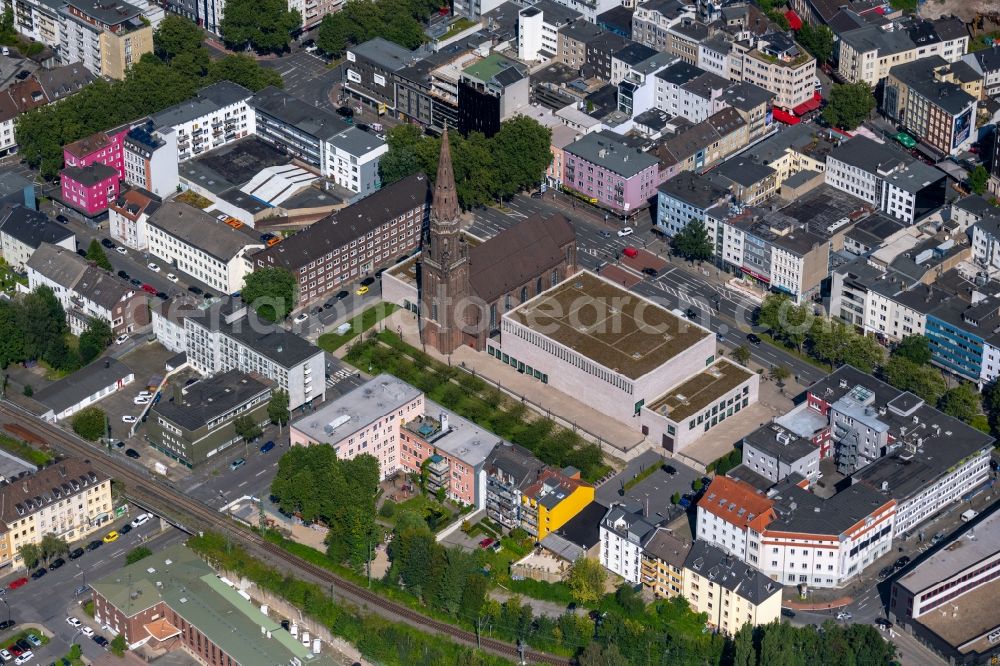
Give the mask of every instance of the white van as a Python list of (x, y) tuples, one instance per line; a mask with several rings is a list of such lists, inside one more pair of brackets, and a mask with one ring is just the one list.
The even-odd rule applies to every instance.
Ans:
[(961, 518), (962, 522), (968, 522), (974, 519), (978, 515), (977, 511), (971, 509), (966, 511), (961, 514)]

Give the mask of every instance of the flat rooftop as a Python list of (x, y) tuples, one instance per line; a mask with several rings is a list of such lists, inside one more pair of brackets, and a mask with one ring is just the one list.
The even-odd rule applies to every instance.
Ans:
[(329, 443), (339, 441), (346, 436), (363, 428), (417, 398), (421, 393), (417, 388), (390, 375), (383, 373), (373, 378), (361, 386), (335, 400), (329, 402), (314, 412), (309, 413), (292, 422), (292, 427), (301, 432), (314, 441)]
[(975, 540), (965, 538), (965, 534), (937, 552), (930, 558), (899, 579), (896, 583), (912, 592), (918, 593), (943, 581), (961, 572), (1000, 551), (1000, 512), (994, 512), (975, 526)]
[(678, 317), (664, 308), (592, 273), (585, 271), (570, 277), (554, 288), (526, 302), (504, 316), (575, 351), (598, 364), (633, 380), (649, 373), (711, 334), (708, 330)]
[(991, 645), (985, 637), (975, 640), (994, 629), (997, 625), (996, 603), (1000, 592), (1000, 579), (994, 581), (958, 598), (954, 599), (923, 615), (914, 621), (921, 624), (964, 654), (974, 651), (984, 652), (990, 649)]
[[(437, 450), (460, 460), (474, 468), (481, 466), (497, 445), (502, 444), (504, 440), (498, 436), (430, 400), (426, 400), (423, 414), (405, 424), (406, 429), (430, 444)], [(442, 416), (446, 419), (447, 429), (442, 428)]]
[(666, 416), (675, 422), (685, 420), (701, 411), (751, 377), (751, 372), (725, 359), (720, 359), (700, 373), (692, 377), (653, 402), (648, 408), (659, 414)]

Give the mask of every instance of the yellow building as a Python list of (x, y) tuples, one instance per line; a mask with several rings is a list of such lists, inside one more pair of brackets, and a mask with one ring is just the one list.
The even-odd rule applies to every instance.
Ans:
[(642, 553), (641, 572), (643, 588), (657, 598), (670, 598), (684, 594), (684, 562), (691, 547), (691, 542), (676, 537), (671, 530), (660, 527), (645, 545)]
[(111, 519), (113, 510), (110, 478), (92, 468), (89, 463), (76, 459), (66, 459), (25, 477), (13, 480), (0, 489), (0, 527), (3, 531), (0, 540), (0, 566), (11, 564), (16, 568), (24, 567), (18, 552), (22, 545), (39, 543), (44, 535), (53, 534), (71, 543), (82, 539), (99, 529), (101, 525)]
[(561, 471), (546, 467), (539, 472), (536, 480), (521, 492), (521, 526), (538, 541), (561, 527), (594, 500), (594, 487), (580, 479), (579, 471), (571, 468)]
[(780, 619), (781, 603), (781, 585), (771, 579), (755, 568), (729, 555), (719, 548), (702, 541), (695, 541), (687, 556), (683, 568), (684, 595), (695, 612), (708, 614), (708, 625), (732, 636), (745, 624), (749, 623), (754, 626), (764, 625)]
[(127, 71), (134, 63), (138, 62), (142, 55), (153, 51), (153, 29), (149, 24), (126, 32), (113, 32), (107, 29), (100, 34), (101, 74), (112, 79), (124, 79)]

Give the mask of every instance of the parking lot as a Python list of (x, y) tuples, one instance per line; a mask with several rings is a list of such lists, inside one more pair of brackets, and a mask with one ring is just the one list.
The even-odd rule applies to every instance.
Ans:
[(122, 417), (128, 415), (140, 418), (148, 405), (137, 405), (132, 401), (141, 391), (145, 390), (151, 379), (162, 378), (165, 373), (165, 362), (174, 354), (157, 343), (149, 343), (144, 336), (134, 342), (136, 346), (130, 351), (121, 356), (120, 360), (134, 372), (135, 381), (100, 401), (97, 406), (107, 413), (112, 439), (126, 440), (131, 436), (132, 426), (123, 422)]
[[(636, 502), (648, 509), (650, 518), (668, 518), (668, 510), (672, 507), (671, 498), (676, 491), (681, 494), (690, 493), (692, 481), (701, 476), (697, 471), (675, 460), (666, 460), (653, 451), (647, 451), (631, 461), (624, 470), (597, 488), (595, 494), (596, 501), (608, 507), (615, 503)], [(634, 486), (621, 493), (623, 486), (652, 465), (658, 467), (655, 471)], [(676, 470), (676, 474), (670, 474), (661, 467), (667, 463)]]
[(330, 100), (330, 92), (335, 83), (340, 83), (340, 67), (331, 68), (319, 57), (300, 50), (289, 55), (277, 59), (260, 61), (263, 66), (277, 70), (283, 79), (285, 91), (309, 103), (331, 112), (335, 109)]

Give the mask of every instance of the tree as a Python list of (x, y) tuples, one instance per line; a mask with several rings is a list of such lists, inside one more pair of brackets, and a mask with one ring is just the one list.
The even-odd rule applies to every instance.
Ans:
[(616, 644), (611, 644), (604, 646), (594, 640), (586, 645), (586, 647), (577, 659), (578, 666), (628, 666), (629, 662), (621, 653)]
[(289, 397), (288, 392), (282, 389), (277, 389), (272, 393), (268, 408), (268, 415), (271, 422), (275, 424), (284, 424), (288, 422), (290, 418), (289, 405)]
[(875, 101), (868, 83), (863, 80), (856, 83), (842, 84), (834, 84), (831, 90), (827, 105), (823, 110), (823, 118), (831, 125), (849, 131), (856, 129), (870, 114), (875, 107)]
[(38, 544), (30, 543), (25, 543), (19, 547), (18, 552), (24, 564), (27, 569), (33, 569), (38, 565), (42, 558), (41, 550)]
[(126, 565), (134, 563), (152, 555), (152, 551), (148, 548), (144, 546), (139, 546), (129, 551), (126, 555)]
[(233, 420), (233, 424), (236, 434), (247, 443), (262, 435), (263, 431), (260, 425), (249, 415), (242, 415)]
[(846, 340), (841, 357), (843, 363), (852, 365), (867, 374), (873, 373), (877, 367), (881, 366), (885, 358), (885, 350), (873, 336), (860, 335), (852, 331), (850, 336)]
[(95, 441), (106, 435), (106, 426), (107, 418), (105, 412), (99, 408), (93, 406), (82, 409), (73, 416), (72, 423), (72, 427), (75, 433), (81, 437), (89, 441)]
[(107, 271), (112, 271), (112, 266), (102, 247), (96, 238), (91, 240), (86, 253), (86, 259), (94, 262), (97, 266)]
[(207, 69), (209, 81), (230, 81), (243, 86), (255, 92), (269, 86), (283, 88), (284, 83), (280, 75), (276, 70), (262, 66), (251, 56), (240, 54), (233, 54), (209, 63)]
[(296, 300), (297, 283), (293, 274), (283, 268), (277, 267), (257, 269), (246, 276), (241, 293), (242, 300), (256, 310), (257, 314), (263, 319), (274, 322), (283, 320), (293, 308)]
[(118, 634), (111, 642), (109, 646), (110, 651), (117, 657), (123, 657), (125, 652), (129, 648), (125, 638), (122, 634)]
[(113, 333), (109, 325), (106, 321), (95, 318), (91, 318), (86, 329), (81, 334), (79, 340), (79, 352), (81, 359), (84, 364), (88, 363), (96, 358), (110, 345), (113, 339)]
[(196, 77), (205, 76), (210, 60), (209, 52), (202, 42), (204, 36), (201, 30), (192, 21), (174, 14), (169, 14), (163, 20), (154, 33), (154, 52), (158, 58), (169, 64), (176, 70), (188, 76)]
[(29, 384), (25, 384), (22, 392), (24, 396), (28, 397), (32, 397), (33, 395), (33, 389), (31, 385)]
[(894, 348), (891, 353), (892, 358), (901, 358), (909, 360), (918, 365), (924, 365), (930, 362), (931, 358), (931, 352), (928, 338), (923, 335), (908, 335), (903, 338)]
[(808, 51), (814, 56), (819, 63), (824, 63), (831, 60), (833, 53), (834, 35), (830, 28), (825, 25), (820, 25), (815, 27), (805, 21), (796, 36), (797, 41)]
[(262, 53), (279, 53), (287, 49), (292, 32), (301, 26), (302, 18), (298, 10), (288, 10), (284, 0), (227, 0), (224, 16), (219, 26), (224, 42), (231, 48), (242, 50), (252, 49)]
[(674, 505), (678, 505), (681, 499), (681, 495), (679, 491), (675, 491), (671, 497), (671, 503)]
[(603, 596), (606, 577), (605, 569), (598, 561), (591, 558), (581, 557), (575, 561), (571, 567), (566, 581), (574, 598), (578, 603), (590, 605), (595, 603)]
[(733, 666), (756, 666), (757, 662), (757, 656), (753, 638), (753, 625), (746, 623), (740, 628), (735, 637), (734, 644), (734, 649)]
[(674, 236), (672, 243), (673, 250), (679, 255), (690, 260), (702, 260), (711, 258), (714, 254), (714, 244), (703, 222), (697, 219), (692, 219), (683, 229)]
[(923, 399), (927, 404), (935, 405), (948, 388), (940, 371), (931, 366), (917, 364), (905, 358), (894, 356), (888, 362), (882, 370), (885, 380), (890, 384), (898, 389), (911, 392)]
[(691, 484), (692, 490), (696, 493), (700, 492), (704, 484), (700, 478), (695, 478)]
[(781, 387), (791, 374), (787, 367), (783, 365), (777, 365), (771, 367), (769, 377)]
[(68, 553), (70, 549), (66, 540), (52, 533), (49, 533), (44, 535), (38, 545), (40, 553), (41, 559), (47, 562), (56, 557)]
[(969, 172), (968, 179), (968, 184), (971, 191), (978, 195), (983, 195), (986, 191), (989, 178), (989, 173), (982, 164), (979, 164)]
[(732, 359), (741, 365), (747, 365), (751, 359), (751, 351), (744, 345), (740, 345), (731, 352)]
[(968, 382), (963, 382), (956, 387), (946, 390), (939, 401), (938, 408), (942, 411), (966, 423), (971, 423), (981, 412), (981, 402), (980, 395), (975, 385)]

